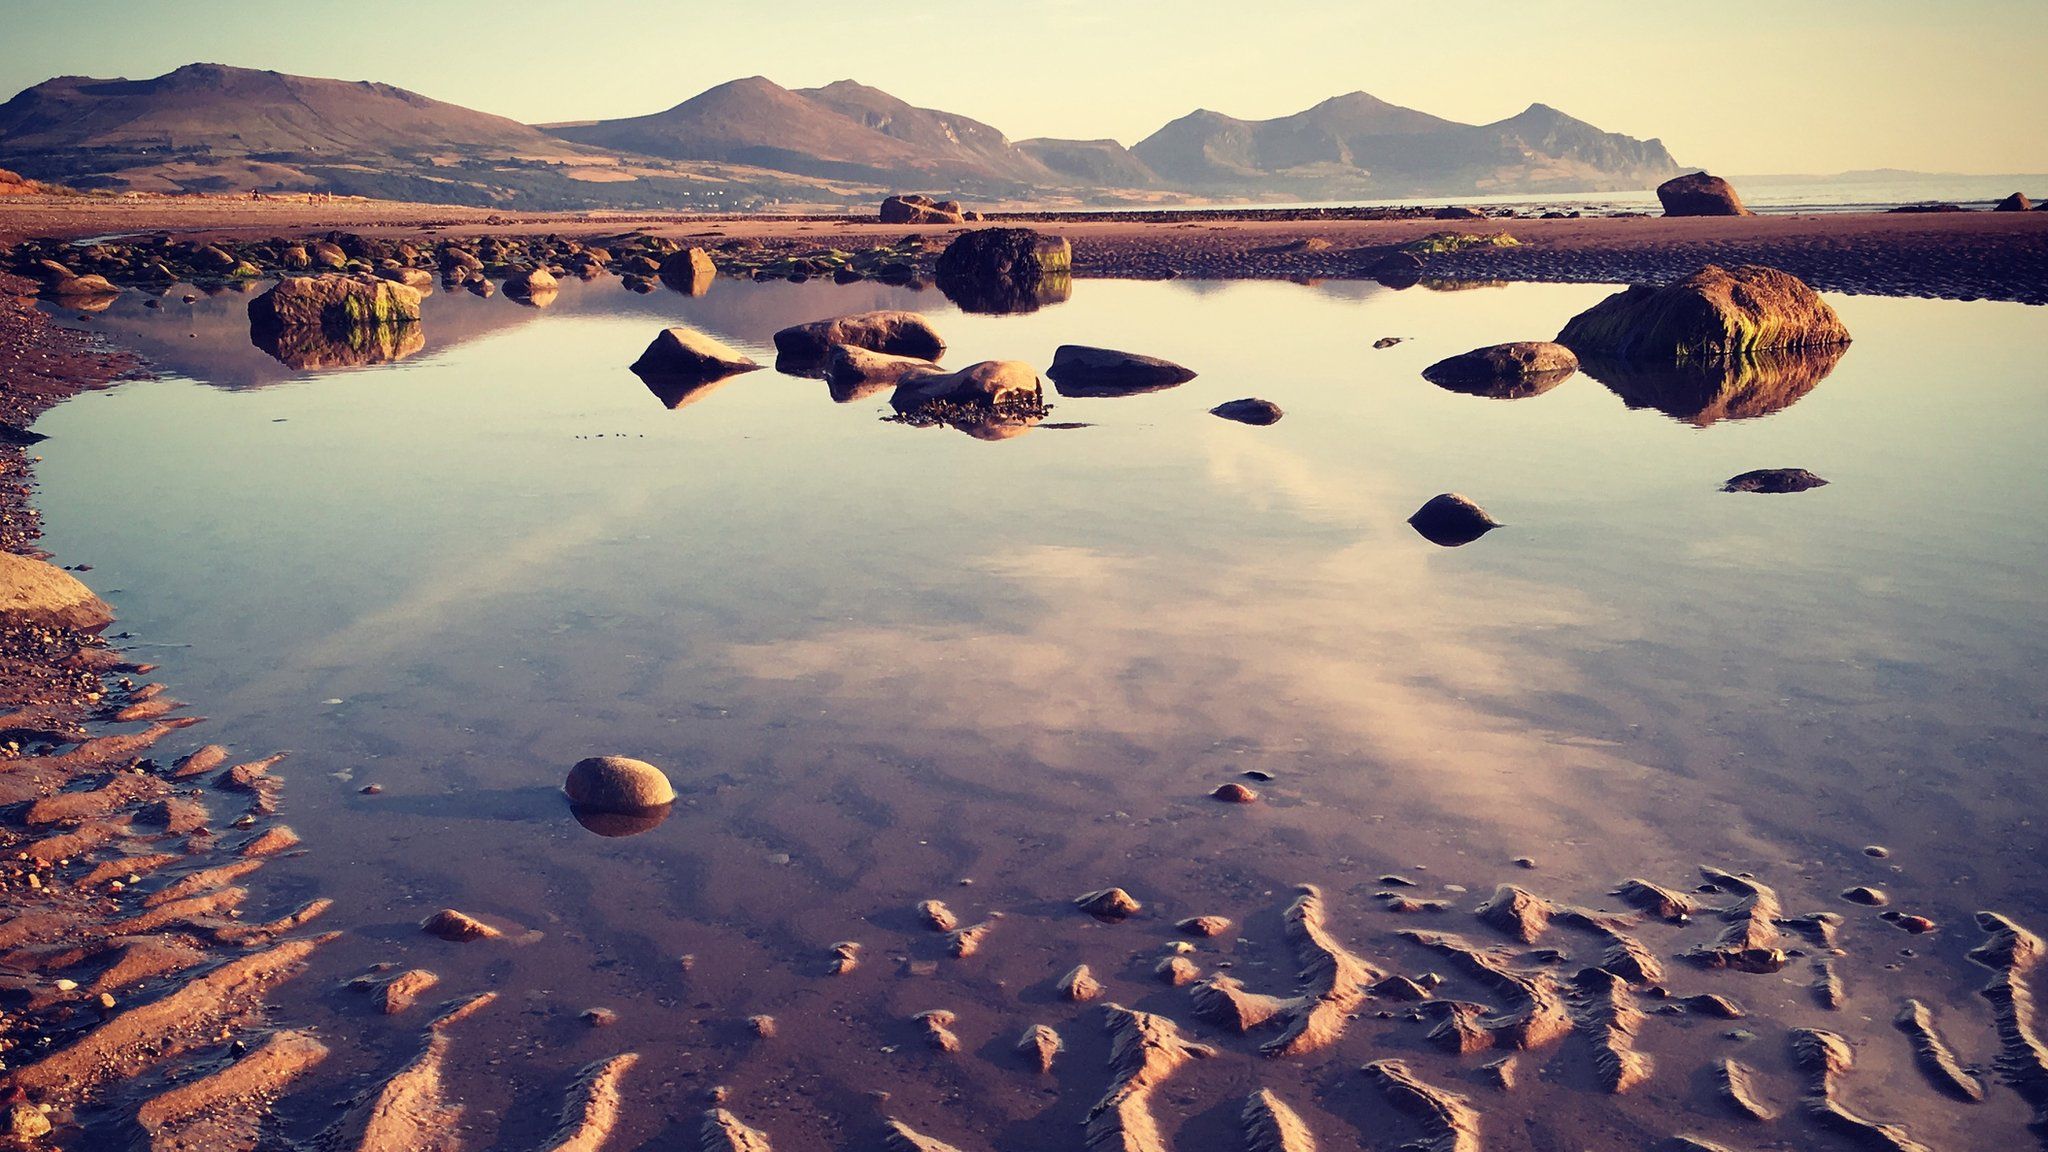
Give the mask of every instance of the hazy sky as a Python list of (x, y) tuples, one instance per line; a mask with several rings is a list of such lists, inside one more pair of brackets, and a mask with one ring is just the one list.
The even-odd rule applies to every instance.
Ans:
[(57, 74), (145, 77), (197, 60), (348, 79), (374, 79), (528, 122), (634, 115), (666, 108), (717, 82), (757, 73), (794, 88), (852, 77), (918, 103), (986, 120), (1011, 136), (1115, 137), (1129, 144), (1197, 106), (1255, 119), (1295, 112), (1328, 96), (1359, 89), (1449, 118), (1484, 123), (1542, 101), (1610, 130), (1662, 138), (1680, 161), (1730, 173), (1826, 172), (1875, 166), (1974, 172), (2048, 172), (2048, 129), (2041, 83), (2048, 30), (2044, 0), (1626, 0), (1459, 0), (1455, 3), (1282, 0), (970, 0), (885, 6), (868, 0), (626, 0), (540, 3), (527, 0), (307, 0), (271, 6), (213, 0), (0, 0), (0, 97)]

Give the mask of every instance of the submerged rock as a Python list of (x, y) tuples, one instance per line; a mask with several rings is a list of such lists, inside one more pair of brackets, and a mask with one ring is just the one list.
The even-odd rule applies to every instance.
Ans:
[(1833, 309), (1802, 281), (1777, 269), (1752, 264), (1726, 268), (1711, 263), (1690, 276), (1663, 287), (1636, 285), (1612, 296), (1570, 320), (1557, 339), (1578, 354), (1651, 361), (1703, 360), (1771, 351), (1848, 344), (1850, 336)]
[(1194, 378), (1196, 373), (1178, 364), (1150, 356), (1103, 348), (1075, 345), (1061, 345), (1056, 349), (1051, 367), (1046, 371), (1060, 395), (1072, 397), (1108, 397), (1155, 391), (1173, 387)]
[(677, 798), (670, 781), (660, 769), (643, 761), (626, 757), (607, 755), (587, 758), (578, 762), (570, 771), (562, 788), (573, 806), (590, 811), (614, 813), (636, 813), (670, 804)]
[(1266, 400), (1257, 398), (1244, 398), (1227, 402), (1211, 409), (1211, 414), (1237, 422), (1257, 426), (1268, 426), (1276, 423), (1284, 414), (1278, 405)]
[(1754, 214), (1744, 206), (1732, 185), (1724, 179), (1701, 171), (1673, 178), (1660, 185), (1656, 191), (1667, 217), (1727, 216), (1746, 216)]
[(1725, 482), (1722, 491), (1727, 492), (1783, 493), (1800, 492), (1827, 485), (1828, 481), (1807, 470), (1798, 468), (1770, 468), (1749, 471), (1738, 475)]
[(1501, 524), (1476, 503), (1458, 493), (1442, 493), (1427, 502), (1407, 521), (1417, 532), (1432, 543), (1446, 547), (1458, 547), (1476, 540)]
[(1422, 372), (1429, 382), (1452, 391), (1499, 399), (1523, 398), (1542, 394), (1573, 375), (1578, 370), (1578, 359), (1572, 351), (1560, 344), (1547, 342), (1516, 342), (1478, 349), (1436, 362)]
[(46, 562), (7, 552), (0, 552), (0, 622), (17, 627), (24, 624), (94, 631), (109, 625), (114, 618), (111, 609), (77, 578)]

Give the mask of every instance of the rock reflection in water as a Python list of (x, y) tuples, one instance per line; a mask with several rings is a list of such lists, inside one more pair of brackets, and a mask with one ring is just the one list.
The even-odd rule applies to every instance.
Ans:
[(570, 811), (579, 825), (598, 836), (609, 838), (629, 837), (649, 831), (663, 823), (669, 816), (673, 806), (669, 805), (623, 813), (594, 811), (572, 805)]
[(418, 324), (364, 326), (342, 331), (331, 331), (316, 326), (270, 330), (252, 326), (250, 337), (251, 343), (287, 367), (296, 370), (307, 370), (368, 365), (399, 361), (420, 351), (425, 347), (423, 328)]
[(743, 372), (739, 371), (708, 377), (687, 377), (646, 372), (635, 369), (635, 374), (652, 394), (668, 409), (674, 410), (699, 402)]
[(1066, 274), (1051, 274), (1027, 282), (946, 277), (939, 279), (938, 286), (947, 299), (964, 312), (986, 314), (1016, 314), (1027, 313), (1070, 300), (1072, 293), (1072, 278)]
[(1847, 348), (1842, 344), (1794, 352), (1764, 353), (1702, 361), (1653, 363), (1602, 358), (1582, 359), (1582, 370), (1618, 396), (1632, 409), (1652, 408), (1680, 421), (1704, 428), (1719, 421), (1758, 418), (1790, 408), (1834, 370)]

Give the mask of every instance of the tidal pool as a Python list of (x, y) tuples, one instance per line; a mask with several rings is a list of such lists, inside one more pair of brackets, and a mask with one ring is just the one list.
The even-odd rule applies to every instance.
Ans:
[[(307, 848), (262, 870), (251, 915), (329, 895), (339, 939), (277, 997), (279, 1018), (316, 1026), (336, 1053), (282, 1108), (288, 1136), (317, 1132), (335, 1100), (415, 1056), (424, 1011), (386, 1018), (341, 984), (376, 962), (435, 970), (439, 996), (499, 989), (501, 1001), (456, 1029), (449, 1078), (474, 1147), (533, 1147), (581, 1065), (635, 1050), (620, 1148), (691, 1146), (711, 1087), (781, 1149), (870, 1147), (890, 1116), (969, 1151), (1071, 1148), (1107, 1081), (1101, 1007), (1061, 1001), (1053, 982), (1086, 961), (1119, 1003), (1166, 1014), (1223, 1053), (1177, 1073), (1152, 1104), (1179, 1149), (1235, 1149), (1244, 1094), (1270, 1086), (1332, 1146), (1391, 1148), (1418, 1134), (1356, 1071), (1389, 1055), (1475, 1103), (1492, 1147), (1640, 1148), (1682, 1131), (1745, 1147), (1838, 1145), (1797, 1115), (1758, 1129), (1717, 1100), (1711, 1068), (1736, 1057), (1783, 1108), (1801, 1094), (1785, 1031), (1827, 1026), (1856, 1047), (1848, 1099), (1937, 1149), (2022, 1141), (2031, 1109), (1989, 1069), (1998, 1048), (1972, 914), (1982, 907), (2048, 930), (2044, 563), (2042, 309), (2006, 304), (1831, 297), (1857, 340), (1836, 363), (1798, 366), (1729, 398), (1707, 382), (1575, 377), (1538, 395), (1494, 400), (1428, 384), (1423, 367), (1481, 344), (1547, 337), (1611, 288), (1538, 284), (1397, 292), (1370, 284), (1077, 282), (1071, 300), (1022, 316), (972, 316), (908, 288), (719, 281), (701, 298), (570, 282), (546, 309), (440, 292), (395, 362), (293, 370), (250, 344), (241, 295), (145, 310), (132, 292), (84, 323), (148, 354), (163, 375), (64, 403), (39, 422), (45, 545), (114, 603), (131, 649), (211, 722), (186, 734), (255, 755), (285, 749), (283, 814)], [(1673, 957), (1719, 933), (1719, 918), (1639, 928), (1673, 993), (1733, 996), (1750, 1020), (1652, 1014), (1638, 1032), (1655, 1072), (1623, 1097), (1599, 1091), (1584, 1036), (1523, 1054), (1515, 1092), (1482, 1086), (1477, 1069), (1505, 1052), (1446, 1053), (1402, 1003), (1367, 1001), (1335, 1046), (1308, 1058), (1265, 1058), (1152, 974), (1181, 917), (1215, 913), (1238, 923), (1188, 959), (1279, 995), (1297, 983), (1280, 915), (1302, 882), (1321, 886), (1336, 935), (1384, 970), (1449, 978), (1439, 995), (1498, 1004), (1498, 993), (1397, 930), (1452, 931), (1566, 981), (1600, 953), (1592, 938), (1554, 926), (1539, 957), (1471, 915), (1501, 882), (1568, 904), (1623, 910), (1609, 890), (1630, 876), (1692, 891), (1702, 864), (1756, 875), (1795, 913), (1839, 912), (1845, 1004), (1826, 1011), (1810, 995), (1812, 941), (1779, 973), (1705, 971)], [(1047, 424), (999, 441), (885, 422), (887, 394), (836, 404), (823, 381), (757, 371), (669, 408), (625, 368), (663, 325), (693, 325), (770, 362), (780, 326), (879, 306), (924, 309), (951, 345), (945, 364), (1017, 358), (1045, 367), (1059, 343), (1101, 344), (1171, 358), (1201, 373), (1186, 385), (1129, 398), (1049, 398)], [(634, 836), (597, 836), (573, 819), (558, 790), (571, 763), (607, 752), (663, 766), (682, 797), (666, 820)], [(1916, 996), (1987, 1083), (1983, 1104), (1954, 1104), (1924, 1081), (1891, 1017)], [(1472, 497), (1506, 526), (1454, 550), (1418, 537), (1405, 518), (1445, 490)], [(956, 960), (911, 911), (929, 897), (995, 926), (979, 953)], [(1725, 479), (1761, 467), (1809, 468), (1831, 483), (1791, 496), (1721, 493)], [(416, 926), (444, 906), (508, 927), (508, 940), (446, 944)], [(1861, 883), (1941, 928), (1912, 936), (1837, 893)], [(1068, 902), (1109, 884), (1137, 895), (1143, 914), (1104, 925)], [(1054, 1025), (1067, 1047), (1044, 1076), (1010, 1050), (1027, 1024)], [(1397, 916), (1376, 896), (1394, 873), (1451, 911)], [(1264, 429), (1216, 419), (1208, 408), (1255, 395), (1287, 412)], [(930, 1051), (915, 1013), (953, 1010), (963, 1051)], [(1271, 774), (1251, 806), (1207, 798), (1248, 771)], [(858, 970), (825, 974), (839, 940), (864, 944)]]

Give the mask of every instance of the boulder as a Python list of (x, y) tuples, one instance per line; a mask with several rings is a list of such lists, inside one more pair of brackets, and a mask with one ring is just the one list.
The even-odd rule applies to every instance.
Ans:
[(895, 195), (882, 200), (879, 212), (880, 222), (887, 224), (959, 224), (965, 220), (958, 202), (934, 202), (931, 198), (920, 195)]
[(658, 267), (657, 274), (663, 284), (686, 295), (695, 296), (704, 295), (717, 276), (717, 267), (711, 256), (702, 248), (691, 247), (678, 250), (664, 258)]
[(12, 626), (33, 625), (90, 631), (102, 628), (113, 621), (112, 610), (80, 581), (49, 563), (12, 553), (0, 552), (0, 621)]
[(891, 400), (892, 407), (900, 411), (910, 411), (938, 402), (991, 408), (1021, 401), (1037, 401), (1043, 397), (1038, 373), (1031, 365), (1018, 361), (984, 361), (950, 373), (938, 372), (909, 376), (900, 382)]
[(1453, 205), (1437, 209), (1432, 213), (1433, 219), (1444, 220), (1462, 220), (1485, 219), (1486, 215), (1484, 211), (1475, 207)]
[(425, 295), (433, 291), (434, 279), (431, 273), (423, 269), (399, 267), (381, 269), (377, 274), (378, 278), (408, 286)]
[(1710, 264), (1687, 278), (1663, 287), (1633, 286), (1571, 319), (1557, 338), (1581, 357), (1598, 356), (1630, 360), (1698, 360), (1778, 350), (1804, 349), (1846, 344), (1851, 338), (1833, 309), (1800, 279), (1775, 269), (1751, 264), (1729, 269)]
[(586, 758), (573, 765), (562, 788), (570, 803), (577, 808), (597, 812), (635, 813), (673, 803), (676, 795), (666, 775), (652, 764), (628, 757), (607, 755)]
[(1522, 398), (1541, 394), (1576, 373), (1579, 360), (1567, 346), (1548, 342), (1516, 342), (1473, 350), (1438, 362), (1423, 371), (1425, 379), (1448, 390), (1500, 399)]
[(1104, 348), (1063, 344), (1057, 348), (1047, 374), (1061, 395), (1073, 397), (1115, 396), (1154, 391), (1176, 386), (1194, 378), (1197, 373), (1169, 361), (1145, 355)]
[(1277, 422), (1284, 414), (1278, 405), (1266, 400), (1257, 398), (1245, 398), (1224, 403), (1211, 409), (1211, 414), (1233, 421), (1258, 426), (1268, 426)]
[(1780, 494), (1800, 492), (1827, 485), (1828, 481), (1807, 470), (1798, 468), (1770, 468), (1749, 471), (1729, 479), (1723, 486), (1723, 492), (1762, 493)]
[(536, 297), (554, 293), (558, 288), (558, 280), (544, 267), (514, 269), (504, 279), (504, 290), (512, 296)]
[(1072, 253), (1066, 238), (1023, 228), (982, 228), (961, 233), (942, 252), (936, 264), (937, 282), (942, 292), (965, 311), (999, 313), (1028, 311), (1065, 298), (1071, 293)]
[(936, 361), (943, 355), (946, 345), (923, 316), (916, 312), (885, 310), (850, 315), (793, 326), (776, 332), (774, 340), (779, 356), (794, 362), (823, 363), (833, 344), (844, 344), (873, 351), (916, 357)]
[(484, 265), (480, 258), (465, 249), (448, 247), (440, 251), (438, 259), (439, 266), (445, 278), (461, 281), (468, 279), (471, 272), (482, 272)]
[(297, 328), (342, 331), (355, 328), (417, 323), (421, 314), (421, 294), (407, 285), (365, 276), (322, 275), (307, 277), (287, 277), (250, 302), (248, 310), (253, 330), (272, 331)]
[(1397, 290), (1412, 287), (1420, 281), (1424, 268), (1423, 262), (1419, 256), (1405, 251), (1395, 250), (1386, 254), (1372, 265), (1369, 275), (1378, 283)]
[(348, 256), (340, 247), (330, 242), (320, 241), (311, 245), (308, 251), (314, 267), (338, 271), (345, 270), (348, 264)]
[(2033, 202), (2023, 193), (2015, 192), (1994, 206), (1994, 211), (2003, 212), (2022, 212), (2034, 210)]
[(117, 294), (122, 290), (97, 273), (59, 279), (48, 285), (47, 291), (49, 295), (66, 300), (95, 297), (109, 297)]
[(1663, 183), (1655, 189), (1667, 217), (1716, 216), (1743, 216), (1754, 215), (1742, 203), (1734, 188), (1724, 179), (1701, 171), (1677, 177)]
[(1409, 524), (1426, 539), (1439, 546), (1456, 547), (1472, 542), (1501, 524), (1476, 503), (1458, 493), (1443, 493), (1431, 499), (1409, 518)]
[(758, 369), (761, 365), (715, 338), (685, 327), (670, 327), (658, 334), (631, 367), (631, 371), (643, 378), (662, 377), (671, 379), (712, 380)]
[(916, 357), (893, 355), (844, 344), (834, 344), (828, 353), (824, 367), (824, 376), (833, 399), (840, 403), (852, 402), (912, 378), (943, 373), (931, 361)]

